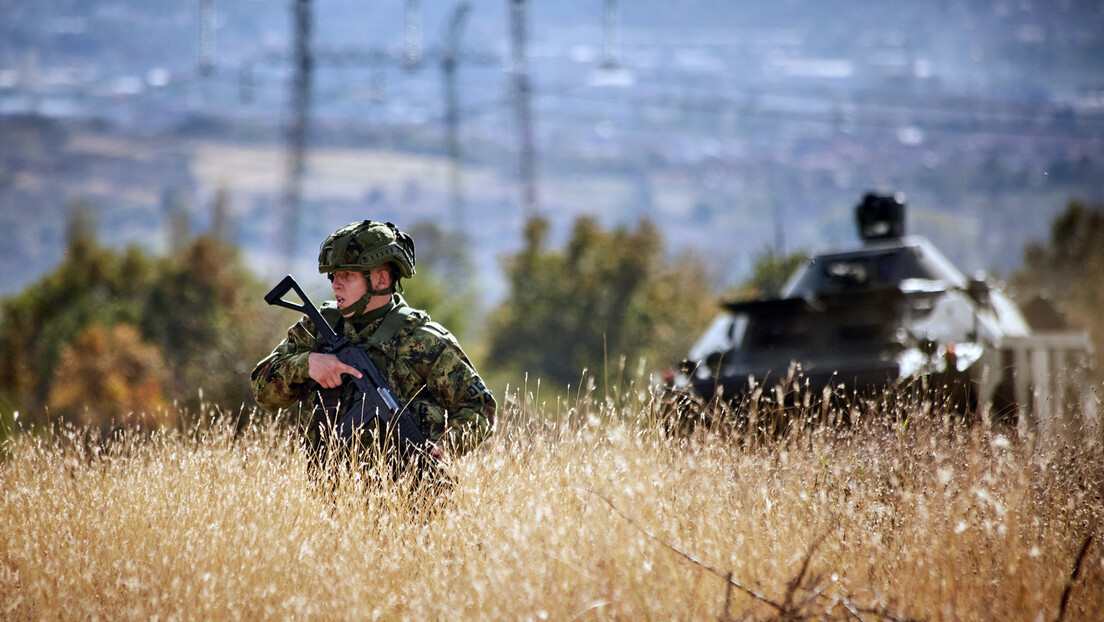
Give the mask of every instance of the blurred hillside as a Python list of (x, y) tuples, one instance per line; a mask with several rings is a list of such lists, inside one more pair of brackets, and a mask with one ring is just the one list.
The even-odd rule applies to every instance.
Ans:
[[(759, 253), (838, 245), (852, 241), (851, 208), (868, 188), (904, 191), (910, 199), (910, 231), (927, 235), (967, 272), (986, 268), (1006, 274), (1020, 265), (1024, 243), (1044, 237), (1047, 224), (1073, 197), (1099, 204), (1104, 189), (1104, 3), (925, 0), (910, 3), (783, 1), (621, 2), (615, 21), (603, 17), (603, 2), (532, 4), (528, 25), (539, 204), (558, 242), (578, 215), (595, 215), (606, 226), (653, 218), (674, 252), (691, 247), (712, 260), (718, 288), (744, 279)], [(0, 293), (12, 293), (58, 265), (64, 244), (65, 213), (78, 198), (97, 206), (102, 241), (167, 253), (187, 234), (214, 228), (244, 249), (248, 267), (270, 277), (289, 267), (280, 253), (292, 29), (289, 6), (252, 0), (192, 2), (0, 1), (0, 228)], [(408, 23), (405, 2), (313, 1), (315, 65), (304, 203), (293, 269), (309, 275), (320, 237), (352, 219), (391, 219), (406, 227), (428, 221), (467, 234), (481, 290), (496, 298), (504, 288), (499, 258), (520, 249), (524, 217), (517, 173), (517, 130), (510, 92), (508, 3), (473, 1), (457, 70), (463, 211), (452, 209), (439, 48), (452, 3), (426, 2)], [(419, 62), (409, 59), (411, 35), (421, 42)], [(210, 30), (201, 33), (201, 6), (210, 7)]]

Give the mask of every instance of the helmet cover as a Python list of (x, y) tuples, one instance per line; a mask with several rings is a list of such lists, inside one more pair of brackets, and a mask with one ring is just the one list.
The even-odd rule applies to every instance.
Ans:
[(338, 271), (356, 271), (365, 272), (389, 262), (394, 263), (398, 269), (400, 278), (411, 278), (415, 273), (415, 250), (412, 238), (389, 222), (365, 220), (346, 225), (327, 237), (320, 247), (318, 262), (320, 273), (330, 273)]

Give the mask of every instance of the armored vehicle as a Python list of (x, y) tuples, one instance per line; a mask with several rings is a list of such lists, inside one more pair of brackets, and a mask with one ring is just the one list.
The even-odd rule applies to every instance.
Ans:
[(1039, 374), (1054, 378), (1054, 369), (1037, 370), (1036, 378), (1016, 369), (1017, 364), (1027, 367), (1034, 351), (1044, 350), (1051, 368), (1064, 361), (1053, 354), (1064, 348), (1078, 357), (1088, 352), (1087, 335), (1064, 335), (1063, 339), (1040, 339), (1021, 310), (996, 284), (982, 277), (967, 278), (927, 238), (905, 235), (905, 197), (868, 193), (854, 211), (862, 244), (853, 248), (814, 255), (790, 277), (779, 298), (725, 303), (722, 312), (691, 349), (678, 381), (704, 399), (740, 396), (756, 385), (769, 386), (799, 374), (800, 382), (816, 393), (829, 386), (833, 392), (847, 394), (925, 379), (924, 386), (945, 387), (967, 408), (989, 403), (993, 411), (1012, 412), (1017, 402), (1029, 401), (1043, 381)]

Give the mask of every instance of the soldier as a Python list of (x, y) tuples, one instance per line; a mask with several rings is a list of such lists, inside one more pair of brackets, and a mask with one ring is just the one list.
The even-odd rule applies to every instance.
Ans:
[[(414, 241), (390, 222), (366, 221), (349, 224), (329, 236), (321, 245), (318, 272), (328, 274), (336, 300), (324, 303), (319, 311), (337, 333), (364, 350), (404, 403), (408, 412), (432, 444), (431, 454), (440, 460), (469, 451), (492, 434), (496, 402), (453, 336), (424, 312), (410, 308), (401, 296), (401, 279), (415, 275)], [(251, 373), (251, 383), (257, 403), (269, 410), (288, 408), (300, 401), (309, 407), (299, 412), (310, 413), (308, 440), (317, 444), (322, 427), (338, 420), (355, 387), (342, 376), (362, 376), (358, 370), (341, 362), (336, 356), (318, 352), (314, 325), (306, 316), (288, 329), (288, 336)]]

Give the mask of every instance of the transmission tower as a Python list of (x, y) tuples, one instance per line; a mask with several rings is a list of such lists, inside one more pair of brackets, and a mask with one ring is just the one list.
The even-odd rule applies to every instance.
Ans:
[(216, 57), (215, 36), (215, 0), (199, 0), (199, 20), (200, 24), (199, 37), (198, 69), (200, 74), (205, 76), (211, 74), (215, 66)]
[(619, 13), (617, 0), (604, 0), (603, 31), (604, 35), (602, 68), (608, 70), (620, 69), (619, 52), (620, 45), (619, 36)]
[(525, 214), (529, 217), (536, 215), (538, 208), (537, 191), (535, 177), (535, 159), (531, 107), (531, 92), (529, 70), (526, 48), (526, 11), (525, 0), (510, 0), (510, 10), (512, 53), (511, 69), (514, 101), (520, 142), (519, 155), (519, 177), (522, 187), (522, 197)]
[(310, 47), (311, 15), (310, 0), (295, 0), (293, 7), (295, 28), (294, 45), (294, 73), (291, 94), (291, 115), (288, 138), (288, 153), (285, 183), (282, 205), (285, 217), (284, 226), (284, 252), (289, 272), (294, 261), (298, 235), (302, 182), (305, 166), (306, 138), (308, 127), (312, 66), (312, 59)]
[(460, 2), (453, 10), (442, 38), (441, 63), (446, 110), (445, 115), (447, 138), (447, 151), (450, 162), (450, 191), (455, 233), (460, 236), (464, 230), (464, 211), (460, 172), (459, 115), (459, 106), (456, 82), (456, 73), (461, 36), (471, 9), (470, 2)]
[(405, 67), (409, 70), (417, 69), (420, 65), (422, 60), (422, 51), (421, 47), (422, 37), (422, 24), (419, 0), (405, 0), (405, 18), (403, 44), (403, 59)]
[[(312, 4), (310, 0), (292, 0), (294, 36), (291, 55), (283, 51), (263, 51), (244, 62), (239, 73), (239, 96), (242, 103), (251, 103), (255, 86), (254, 67), (258, 64), (281, 64), (289, 62), (294, 66), (291, 82), (285, 178), (280, 207), (282, 217), (281, 232), (284, 257), (289, 271), (295, 259), (300, 227), (302, 194), (311, 104), (312, 76), (315, 70), (329, 66), (340, 68), (362, 66), (372, 69), (371, 85), (373, 97), (383, 98), (382, 68), (386, 65), (401, 65), (412, 71), (421, 68), (424, 57), (422, 46), (421, 14), (418, 0), (407, 0), (405, 6), (404, 47), (399, 55), (383, 48), (311, 50)], [(465, 0), (453, 12), (451, 22), (445, 30), (441, 63), (445, 79), (448, 132), (448, 153), (453, 162), (452, 180), (454, 212), (458, 229), (463, 227), (463, 210), (459, 179), (458, 102), (455, 73), (460, 61), (491, 65), (500, 62), (494, 55), (484, 54), (460, 55), (459, 41), (471, 4)]]

